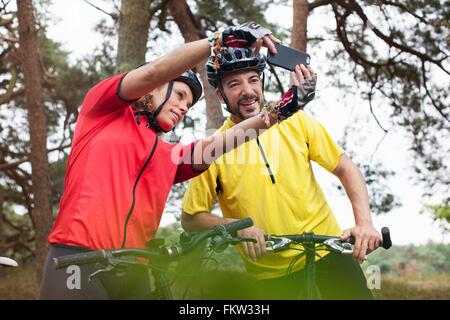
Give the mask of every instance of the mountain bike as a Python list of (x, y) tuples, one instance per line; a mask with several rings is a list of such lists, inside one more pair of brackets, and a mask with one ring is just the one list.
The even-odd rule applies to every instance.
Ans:
[(14, 260), (10, 258), (6, 257), (4, 257), (0, 256), (0, 266), (13, 267), (18, 267), (18, 263)]
[(252, 226), (253, 222), (251, 218), (247, 218), (222, 225), (219, 225), (201, 232), (195, 233), (183, 232), (180, 236), (178, 243), (174, 245), (166, 245), (164, 239), (156, 239), (151, 241), (145, 249), (131, 248), (127, 248), (112, 250), (104, 250), (92, 251), (53, 258), (53, 264), (56, 269), (65, 268), (72, 265), (95, 264), (97, 270), (89, 275), (89, 281), (104, 272), (119, 271), (131, 266), (147, 267), (151, 270), (154, 280), (154, 290), (148, 298), (159, 300), (174, 300), (175, 297), (171, 287), (171, 283), (166, 275), (168, 264), (191, 252), (202, 243), (209, 239), (207, 250), (214, 252), (222, 252), (230, 245), (235, 245), (242, 242), (256, 242), (255, 239), (240, 237), (236, 235), (236, 231)]
[[(277, 252), (294, 249), (302, 251), (299, 255), (294, 258), (292, 262), (295, 264), (301, 256), (305, 255), (306, 260), (304, 270), (305, 270), (306, 298), (308, 300), (312, 300), (316, 299), (316, 285), (315, 262), (315, 257), (317, 256), (322, 257), (316, 252), (319, 250), (323, 250), (340, 254), (349, 255), (353, 254), (353, 246), (356, 240), (352, 237), (342, 241), (339, 237), (332, 236), (318, 235), (306, 232), (302, 234), (284, 235), (265, 235), (267, 251), (270, 252)], [(382, 237), (382, 242), (381, 247), (388, 249), (393, 245), (390, 236), (390, 232), (387, 227), (383, 227), (381, 231)], [(299, 245), (303, 247), (303, 250), (298, 248), (293, 248), (294, 245)], [(288, 273), (293, 265), (292, 263), (288, 269)]]

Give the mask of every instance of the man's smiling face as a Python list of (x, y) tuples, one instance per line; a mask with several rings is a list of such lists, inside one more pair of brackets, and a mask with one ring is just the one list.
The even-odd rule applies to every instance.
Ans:
[[(248, 71), (236, 72), (224, 75), (222, 81), (223, 90), (229, 103), (234, 116), (240, 117), (240, 121), (253, 117), (260, 112), (261, 104), (263, 100), (262, 91), (262, 80), (261, 80), (258, 72), (254, 70), (246, 70)], [(219, 98), (223, 101), (223, 99), (220, 94)]]

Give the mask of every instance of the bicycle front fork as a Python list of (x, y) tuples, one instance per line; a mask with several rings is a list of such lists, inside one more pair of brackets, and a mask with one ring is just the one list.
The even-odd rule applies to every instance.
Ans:
[(156, 290), (159, 294), (159, 297), (156, 297), (160, 300), (175, 300), (175, 298), (171, 289), (170, 281), (169, 280), (163, 272), (155, 270), (152, 271), (155, 281)]

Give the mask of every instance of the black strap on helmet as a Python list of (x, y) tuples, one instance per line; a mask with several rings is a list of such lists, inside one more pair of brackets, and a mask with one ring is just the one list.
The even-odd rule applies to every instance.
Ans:
[(165, 99), (164, 100), (156, 109), (153, 113), (153, 115), (156, 119), (156, 117), (161, 111), (164, 105), (170, 97), (171, 95), (174, 83), (174, 82), (172, 79), (170, 82), (169, 80), (168, 87), (166, 93)]
[(140, 118), (141, 116), (145, 116), (147, 118), (148, 124), (147, 126), (154, 129), (156, 133), (163, 132), (167, 133), (168, 131), (162, 129), (157, 119), (156, 118), (157, 116), (161, 111), (167, 101), (170, 97), (172, 92), (174, 81), (172, 80), (173, 81), (169, 81), (164, 101), (158, 106), (154, 112), (144, 111), (139, 111), (135, 113), (134, 114), (136, 118), (137, 123), (140, 124)]
[(225, 105), (224, 109), (230, 113), (230, 114), (234, 114), (234, 112), (233, 112), (230, 104), (228, 99), (225, 94), (223, 86), (221, 82), (222, 81), (219, 81), (218, 86), (218, 88), (222, 96), (225, 103)]

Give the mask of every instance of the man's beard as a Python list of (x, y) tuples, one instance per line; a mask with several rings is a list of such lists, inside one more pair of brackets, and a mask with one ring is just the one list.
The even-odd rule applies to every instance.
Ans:
[(242, 120), (245, 120), (249, 118), (253, 117), (253, 115), (251, 116), (247, 115), (247, 116), (242, 113), (240, 109), (242, 101), (246, 101), (254, 99), (256, 99), (257, 106), (258, 112), (261, 110), (261, 105), (262, 105), (261, 101), (262, 99), (256, 95), (250, 95), (252, 96), (248, 96), (240, 98), (237, 102), (237, 103), (236, 107), (232, 108), (232, 113), (238, 117)]

